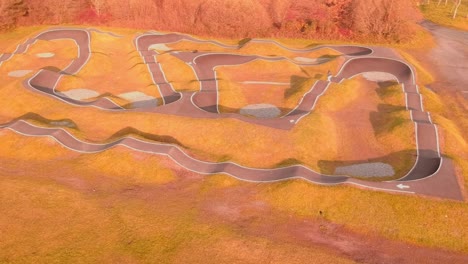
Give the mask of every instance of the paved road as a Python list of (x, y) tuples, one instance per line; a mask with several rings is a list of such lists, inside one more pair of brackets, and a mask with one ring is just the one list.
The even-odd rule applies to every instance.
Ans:
[(449, 28), (438, 25), (426, 20), (421, 25), (429, 31), (435, 38), (438, 46), (431, 50), (427, 57), (436, 68), (438, 72), (442, 75), (444, 80), (449, 83), (443, 83), (444, 87), (456, 89), (468, 99), (468, 32)]
[[(393, 74), (402, 85), (406, 100), (406, 106), (414, 123), (417, 148), (417, 160), (410, 172), (399, 181), (377, 182), (370, 182), (342, 176), (323, 175), (306, 167), (298, 165), (275, 169), (266, 169), (248, 168), (232, 162), (214, 163), (206, 162), (192, 158), (183, 149), (175, 145), (148, 141), (127, 137), (108, 144), (97, 144), (81, 141), (61, 128), (47, 128), (39, 127), (20, 119), (15, 120), (0, 126), (28, 136), (45, 136), (52, 137), (64, 146), (75, 151), (90, 153), (104, 151), (117, 145), (122, 145), (134, 150), (168, 156), (182, 167), (202, 174), (225, 173), (246, 181), (267, 182), (297, 178), (324, 185), (350, 184), (372, 189), (394, 192), (415, 193), (459, 200), (463, 199), (450, 160), (441, 156), (440, 151), (437, 125), (433, 123), (429, 113), (424, 110), (423, 99), (416, 84), (415, 75), (412, 67), (399, 59), (390, 49), (343, 46), (328, 46), (342, 53), (346, 60), (337, 76), (331, 78), (330, 82), (339, 82), (367, 71), (380, 71)], [(258, 119), (246, 118), (238, 114), (221, 115), (217, 110), (217, 93), (216, 66), (242, 64), (259, 58), (259, 56), (228, 53), (205, 53), (199, 54), (174, 52), (174, 56), (179, 57), (192, 67), (202, 84), (202, 91), (195, 93), (177, 93), (167, 81), (153, 51), (148, 48), (153, 44), (165, 44), (184, 39), (199, 41), (187, 35), (175, 34), (150, 34), (137, 37), (135, 44), (137, 49), (152, 75), (155, 84), (164, 98), (165, 105), (143, 111), (182, 115), (197, 118), (235, 118), (260, 125), (266, 125), (281, 129), (290, 129), (312, 110), (322, 94), (326, 92), (330, 81), (317, 81), (309, 92), (305, 94), (296, 108), (284, 117), (271, 119)], [(78, 56), (61, 72), (42, 70), (23, 83), (26, 88), (55, 98), (69, 104), (81, 106), (91, 106), (112, 111), (126, 111), (106, 98), (100, 98), (93, 102), (83, 102), (71, 99), (55, 92), (55, 87), (63, 75), (76, 74), (87, 63), (91, 55), (89, 30), (71, 29), (57, 29), (46, 31), (18, 46), (14, 54), (3, 54), (0, 58), (0, 63), (6, 61), (17, 53), (24, 53), (38, 39), (48, 40), (65, 38), (74, 40), (79, 51)], [(270, 60), (279, 60), (285, 58), (260, 58)], [(232, 49), (237, 47), (225, 46)]]

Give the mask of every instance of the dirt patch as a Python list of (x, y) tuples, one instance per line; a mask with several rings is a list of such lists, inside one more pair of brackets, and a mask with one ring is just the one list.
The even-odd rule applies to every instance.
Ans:
[(314, 58), (300, 57), (296, 57), (295, 56), (294, 61), (305, 63), (311, 63), (318, 64), (327, 62), (333, 59), (331, 58)]
[(318, 59), (314, 58), (299, 57), (295, 57), (294, 60), (300, 62), (313, 63), (317, 63), (318, 61)]
[(138, 108), (157, 107), (158, 105), (158, 100), (154, 97), (141, 92), (132, 92), (120, 94), (118, 96), (128, 101), (132, 102), (130, 106), (132, 108)]
[(99, 96), (99, 93), (93, 90), (87, 89), (73, 89), (68, 91), (60, 92), (59, 94), (70, 98), (76, 100), (84, 100), (92, 98)]
[(32, 72), (32, 70), (15, 70), (17, 71), (12, 71), (8, 73), (8, 76), (11, 77), (17, 77), (15, 78), (23, 77)]
[(398, 81), (397, 80), (397, 78), (393, 75), (388, 73), (382, 72), (366, 72), (361, 75), (365, 78), (365, 79), (370, 81), (377, 82)]
[(153, 44), (148, 47), (148, 49), (152, 50), (151, 49), (158, 51), (169, 51), (172, 49), (170, 48), (164, 44)]
[(49, 52), (45, 53), (37, 53), (36, 56), (40, 58), (50, 58), (55, 56), (55, 53)]

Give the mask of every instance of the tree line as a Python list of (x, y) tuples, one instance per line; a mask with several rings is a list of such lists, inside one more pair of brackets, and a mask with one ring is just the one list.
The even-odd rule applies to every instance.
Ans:
[(208, 36), (225, 37), (279, 37), (360, 40), (365, 38), (380, 41), (399, 42), (411, 38), (417, 28), (416, 22), (422, 18), (414, 0), (60, 0), (2, 0), (0, 4), (0, 29), (5, 30), (24, 25), (51, 24), (77, 24), (100, 25), (176, 31)]

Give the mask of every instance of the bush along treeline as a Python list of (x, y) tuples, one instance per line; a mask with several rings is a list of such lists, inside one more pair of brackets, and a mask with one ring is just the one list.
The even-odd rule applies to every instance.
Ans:
[(354, 40), (364, 39), (377, 41), (398, 42), (411, 38), (417, 28), (417, 22), (421, 16), (415, 0), (60, 0), (0, 0), (0, 30), (8, 30), (17, 26), (47, 24), (80, 24), (153, 29), (168, 31), (176, 31), (208, 36), (244, 38), (249, 37), (277, 37)]

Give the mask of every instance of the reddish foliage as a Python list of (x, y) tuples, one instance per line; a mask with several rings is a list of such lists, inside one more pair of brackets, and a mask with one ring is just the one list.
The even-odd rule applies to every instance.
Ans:
[[(12, 21), (3, 28), (9, 28), (15, 25), (72, 23), (103, 24), (124, 27), (149, 28), (170, 31), (179, 31), (203, 35), (234, 37), (268, 37), (273, 36), (284, 37), (331, 38), (357, 38), (370, 37), (380, 40), (399, 41), (411, 35), (414, 30), (415, 20), (420, 16), (413, 1), (401, 0), (388, 1), (384, 0), (151, 0), (63, 0), (58, 2), (54, 0), (1, 0), (0, 11), (5, 15), (0, 21), (0, 28), (5, 21)], [(27, 12), (12, 12), (18, 10), (18, 2)]]
[(99, 21), (99, 18), (93, 8), (88, 8), (79, 13), (79, 14), (77, 18), (78, 23), (83, 24), (97, 22)]

